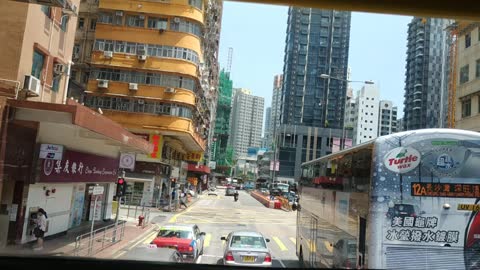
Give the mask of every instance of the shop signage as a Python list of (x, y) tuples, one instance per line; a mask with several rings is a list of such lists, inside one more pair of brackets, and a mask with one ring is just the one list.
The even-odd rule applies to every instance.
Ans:
[(135, 161), (136, 157), (135, 153), (121, 153), (120, 155), (120, 159), (119, 168), (126, 169), (134, 170), (135, 166)]
[(42, 159), (61, 160), (63, 155), (64, 147), (63, 145), (47, 144), (41, 144), (40, 149), (39, 158)]
[(208, 165), (209, 168), (213, 170), (217, 169), (216, 168), (216, 161), (210, 161)]
[(102, 186), (96, 186), (94, 187), (93, 188), (92, 195), (99, 195), (104, 193), (104, 187)]
[(420, 164), (421, 158), (420, 153), (416, 150), (410, 147), (399, 147), (392, 150), (385, 156), (384, 160), (384, 164), (390, 171), (398, 173), (406, 173), (416, 168)]
[(163, 147), (162, 136), (160, 135), (153, 134), (151, 135), (150, 136), (150, 142), (153, 144), (154, 148), (153, 152), (150, 155), (151, 158), (160, 159), (161, 159), (162, 153), (162, 145)]
[(185, 160), (188, 161), (200, 162), (203, 158), (204, 153), (202, 152), (192, 152), (187, 154), (186, 153)]
[(119, 160), (117, 159), (105, 157), (84, 153), (74, 151), (66, 150), (62, 160), (52, 160), (46, 159), (42, 160), (40, 173), (39, 182), (116, 182), (118, 170)]
[(468, 198), (480, 198), (480, 184), (472, 184), (438, 183), (411, 182), (411, 196), (428, 197), (445, 197)]

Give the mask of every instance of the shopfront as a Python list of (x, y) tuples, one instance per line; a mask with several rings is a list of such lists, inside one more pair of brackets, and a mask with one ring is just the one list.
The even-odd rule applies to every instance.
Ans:
[(125, 172), (125, 178), (128, 184), (127, 195), (127, 203), (133, 205), (158, 206), (161, 200), (165, 199), (168, 192), (166, 188), (169, 181), (170, 165), (157, 162), (151, 162), (137, 161), (135, 164), (135, 168), (133, 172)]
[[(103, 220), (112, 218), (111, 208), (115, 185), (118, 173), (118, 159), (89, 154), (66, 149), (61, 160), (40, 159), (38, 163), (37, 180), (35, 184), (29, 185), (26, 207), (27, 213), (23, 236), (22, 243), (34, 240), (31, 218), (34, 218), (39, 208), (43, 208), (48, 213), (48, 226), (46, 236), (63, 232), (92, 220)], [(92, 195), (93, 186), (104, 186), (104, 194)]]
[(211, 172), (210, 168), (209, 167), (204, 165), (188, 164), (188, 181), (192, 188), (196, 192), (200, 193), (208, 188), (208, 177)]

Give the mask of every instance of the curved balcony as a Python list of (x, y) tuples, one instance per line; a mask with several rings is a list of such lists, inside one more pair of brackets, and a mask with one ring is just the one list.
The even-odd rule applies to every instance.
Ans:
[(103, 110), (103, 115), (119, 123), (129, 130), (133, 132), (158, 131), (163, 135), (171, 136), (175, 137), (181, 141), (186, 151), (192, 152), (195, 151), (205, 151), (206, 147), (206, 142), (195, 130), (194, 124), (192, 120), (180, 117), (160, 115), (155, 115), (143, 113), (137, 113), (107, 110)]
[(149, 70), (155, 72), (161, 71), (163, 72), (174, 73), (182, 75), (187, 75), (193, 77), (197, 77), (197, 66), (192, 62), (181, 59), (153, 57), (149, 57), (144, 61), (139, 61), (138, 57), (137, 55), (120, 53), (113, 53), (113, 57), (110, 59), (105, 58), (104, 53), (100, 51), (95, 51), (92, 53), (91, 64), (120, 68)]
[(150, 1), (132, 0), (128, 1), (108, 0), (101, 0), (99, 4), (99, 9), (120, 10), (135, 13), (139, 13), (154, 14), (170, 16), (175, 17), (183, 17), (198, 21), (203, 24), (204, 20), (203, 11), (189, 5), (187, 0), (171, 0), (163, 2), (159, 1)]
[(129, 89), (129, 83), (109, 81), (108, 85), (108, 89), (98, 89), (98, 80), (89, 80), (87, 86), (88, 92), (106, 95), (141, 98), (159, 100), (172, 102), (195, 106), (195, 93), (189, 90), (175, 88), (175, 93), (165, 93), (165, 87), (138, 84), (138, 90), (134, 91)]
[(193, 50), (199, 55), (200, 59), (203, 59), (201, 47), (201, 40), (195, 35), (183, 32), (179, 32), (166, 30), (161, 33), (158, 30), (145, 28), (138, 28), (122, 26), (118, 26), (99, 23), (96, 27), (95, 39), (118, 40), (136, 43), (140, 41), (146, 44), (164, 45), (185, 48)]

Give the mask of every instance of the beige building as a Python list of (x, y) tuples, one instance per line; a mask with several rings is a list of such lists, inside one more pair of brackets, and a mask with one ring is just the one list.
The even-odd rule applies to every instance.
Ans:
[(65, 6), (44, 6), (37, 4), (29, 4), (27, 0), (7, 1), (0, 1), (0, 49), (0, 92), (2, 96), (15, 98), (54, 103), (64, 103), (66, 98), (65, 91), (67, 87), (69, 65), (71, 61), (77, 18), (75, 14), (80, 0), (65, 1)]
[(457, 54), (457, 81), (456, 98), (455, 121), (455, 128), (476, 131), (480, 131), (480, 29), (478, 23), (462, 23), (461, 21), (458, 25)]

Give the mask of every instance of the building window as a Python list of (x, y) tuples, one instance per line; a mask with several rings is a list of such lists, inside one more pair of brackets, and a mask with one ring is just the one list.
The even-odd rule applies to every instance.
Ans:
[(144, 27), (145, 25), (145, 16), (141, 15), (128, 15), (126, 19), (126, 25), (132, 27)]
[(51, 8), (48, 6), (42, 5), (41, 8), (42, 12), (48, 17), (50, 17), (51, 12)]
[(189, 0), (189, 5), (197, 8), (201, 10), (202, 10), (203, 2), (202, 0)]
[(465, 35), (465, 48), (469, 48), (471, 45), (471, 34), (469, 33)]
[(170, 30), (175, 31), (182, 32), (186, 32), (194, 35), (200, 37), (202, 36), (202, 32), (201, 27), (198, 23), (188, 21), (182, 18), (177, 18), (170, 22)]
[(462, 101), (462, 117), (469, 117), (471, 114), (471, 98)]
[(460, 72), (460, 84), (461, 84), (465, 83), (469, 81), (469, 65), (464, 65), (466, 66), (461, 67)]
[(41, 79), (41, 74), (43, 69), (45, 58), (45, 56), (41, 53), (35, 50), (34, 49), (32, 68), (31, 75), (39, 79)]
[(80, 52), (81, 48), (80, 44), (74, 44), (72, 56), (73, 59), (78, 59), (80, 56)]
[(60, 27), (63, 32), (66, 32), (67, 30), (69, 18), (68, 16), (63, 16), (62, 18), (61, 25)]
[(480, 78), (480, 59), (477, 59), (476, 62), (476, 78)]
[(148, 20), (148, 28), (155, 29), (167, 29), (167, 24), (168, 20), (165, 18), (153, 18), (149, 17)]
[(85, 25), (85, 18), (79, 18), (78, 21), (78, 29), (83, 30)]
[(58, 75), (54, 74), (53, 79), (52, 87), (52, 91), (57, 92), (59, 91), (60, 85), (61, 75)]
[(96, 19), (91, 19), (90, 24), (90, 30), (94, 31), (96, 28)]
[(113, 24), (114, 18), (113, 13), (101, 12), (98, 16), (98, 22), (101, 23), (109, 24)]

